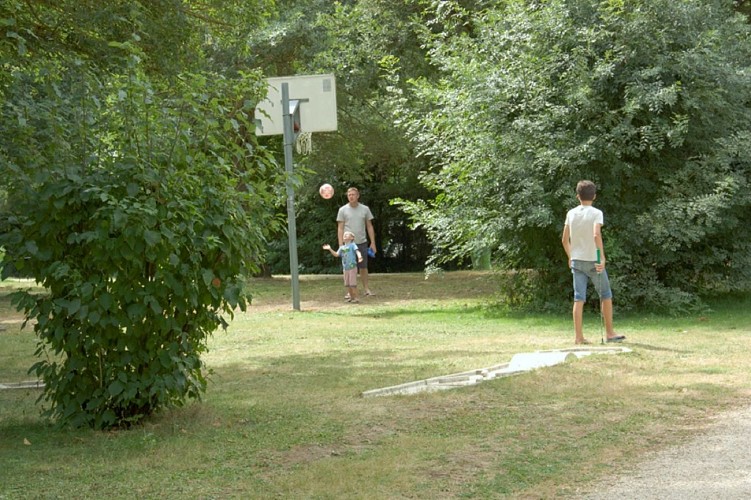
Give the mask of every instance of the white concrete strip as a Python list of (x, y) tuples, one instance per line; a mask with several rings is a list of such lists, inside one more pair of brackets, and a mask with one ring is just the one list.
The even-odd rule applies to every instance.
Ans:
[(40, 381), (25, 381), (23, 382), (10, 382), (0, 383), (0, 390), (17, 389), (29, 389), (44, 388), (44, 383)]
[(521, 353), (515, 354), (512, 358), (509, 364), (509, 371), (515, 372), (518, 371), (527, 371), (543, 367), (552, 366), (578, 358), (575, 354), (570, 352), (554, 351), (552, 352), (543, 352)]
[(378, 389), (369, 390), (362, 393), (363, 397), (398, 395), (405, 395), (464, 387), (503, 376), (508, 376), (558, 364), (594, 354), (612, 354), (632, 352), (628, 347), (591, 347), (544, 351), (538, 351), (530, 353), (519, 353), (514, 355), (509, 363), (426, 379)]

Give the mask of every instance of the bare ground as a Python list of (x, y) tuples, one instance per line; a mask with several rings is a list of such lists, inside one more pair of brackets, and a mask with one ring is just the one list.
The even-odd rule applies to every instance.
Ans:
[(593, 487), (590, 492), (579, 497), (591, 500), (619, 499), (630, 500), (687, 500), (716, 499), (731, 500), (751, 498), (751, 407), (719, 414), (703, 433), (688, 442), (647, 456), (643, 462), (615, 471), (614, 475)]

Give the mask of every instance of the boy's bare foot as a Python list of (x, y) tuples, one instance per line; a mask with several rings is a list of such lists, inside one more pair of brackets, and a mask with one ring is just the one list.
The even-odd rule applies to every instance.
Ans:
[(576, 339), (575, 344), (580, 345), (588, 345), (592, 343), (589, 340), (585, 339), (580, 339), (582, 340), (577, 340)]

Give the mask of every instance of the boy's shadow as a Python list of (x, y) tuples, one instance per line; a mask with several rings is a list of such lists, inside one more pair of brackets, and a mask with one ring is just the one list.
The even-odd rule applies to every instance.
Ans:
[(683, 350), (672, 348), (647, 344), (635, 342), (625, 342), (618, 345), (626, 347), (632, 347), (646, 350), (655, 351), (659, 351), (676, 353), (681, 354), (689, 354), (693, 352), (688, 350)]

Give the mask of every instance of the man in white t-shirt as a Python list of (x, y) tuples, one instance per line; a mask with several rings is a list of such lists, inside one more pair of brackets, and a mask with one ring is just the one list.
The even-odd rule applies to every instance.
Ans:
[(354, 241), (363, 257), (362, 261), (357, 263), (365, 297), (373, 295), (369, 288), (368, 277), (368, 257), (374, 257), (376, 252), (374, 230), (372, 221), (374, 217), (370, 210), (366, 205), (359, 203), (360, 194), (358, 188), (350, 187), (347, 191), (348, 203), (339, 209), (336, 220), (339, 243), (340, 247), (344, 242), (343, 237), (345, 231), (350, 231), (356, 236)]
[(584, 180), (577, 184), (576, 192), (580, 205), (568, 211), (562, 237), (562, 243), (568, 258), (568, 264), (573, 276), (574, 295), (573, 316), (576, 344), (591, 344), (583, 335), (583, 307), (586, 300), (587, 284), (591, 279), (600, 298), (601, 311), (604, 322), (608, 342), (622, 342), (626, 336), (615, 334), (613, 327), (613, 313), (612, 294), (605, 265), (605, 256), (601, 231), (603, 223), (603, 212), (592, 206), (596, 196), (596, 185), (590, 181)]

